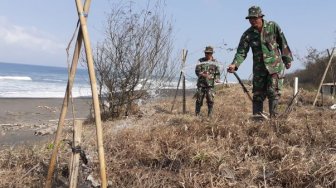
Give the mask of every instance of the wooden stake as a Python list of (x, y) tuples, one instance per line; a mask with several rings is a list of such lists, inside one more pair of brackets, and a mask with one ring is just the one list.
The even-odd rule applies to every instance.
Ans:
[[(173, 103), (171, 109), (171, 111), (173, 111), (174, 105), (175, 103), (178, 90), (182, 76), (183, 76), (184, 82), (185, 82), (184, 72), (181, 70), (179, 78), (177, 87), (174, 98)], [(184, 68), (185, 60), (186, 60), (187, 50), (185, 54), (185, 50), (183, 48), (182, 55), (182, 69)], [(183, 108), (185, 108), (184, 106)]]
[[(185, 80), (185, 76), (184, 71), (182, 71), (183, 73), (183, 114), (187, 113), (186, 112), (186, 89)], [(187, 55), (188, 51), (189, 50), (184, 50), (183, 48), (182, 59), (182, 69), (184, 69)]]
[(327, 73), (332, 60), (334, 55), (334, 52), (335, 46), (332, 50), (331, 57), (330, 55), (329, 61), (326, 68), (324, 73), (323, 75), (317, 91), (313, 104), (313, 106), (315, 106), (317, 99), (318, 96), (321, 89), (321, 87), (324, 81), (325, 77)]
[[(76, 152), (73, 151), (71, 158), (70, 171), (70, 183), (69, 187), (72, 188), (76, 188), (77, 186), (78, 179), (79, 161), (80, 157), (80, 153)], [(78, 120), (75, 120), (74, 126), (73, 138), (73, 148), (80, 148), (81, 139), (82, 129), (82, 121)]]
[[(333, 83), (332, 98), (335, 99), (336, 89), (336, 70), (335, 69), (336, 67), (331, 65), (331, 69), (332, 73), (333, 77), (332, 75), (333, 82), (331, 83)], [(329, 59), (331, 55), (328, 49), (328, 53), (329, 57)]]
[[(75, 46), (74, 53), (70, 70), (70, 74), (64, 99), (59, 119), (56, 135), (55, 134), (54, 146), (48, 170), (48, 173), (45, 187), (47, 188), (51, 188), (52, 184), (52, 179), (54, 172), (57, 155), (59, 149), (61, 138), (62, 130), (64, 125), (64, 121), (67, 113), (68, 104), (76, 72), (78, 63), (79, 56), (83, 38), (81, 29), (79, 29), (77, 37), (76, 45)], [(91, 0), (86, 0), (84, 6), (84, 11), (87, 12), (89, 11)]]
[[(293, 97), (297, 94), (298, 90), (298, 77), (295, 77), (294, 80), (294, 86)], [(294, 103), (297, 104), (297, 100), (295, 99)]]
[(174, 107), (174, 106), (176, 99), (177, 94), (180, 83), (180, 81), (182, 76), (182, 72), (181, 70), (180, 74), (177, 87), (173, 101), (173, 103), (171, 109), (171, 113), (173, 111)]
[(186, 86), (185, 81), (186, 83), (185, 76), (183, 73), (183, 114), (187, 113), (186, 112)]
[(91, 51), (91, 46), (88, 33), (86, 21), (84, 14), (81, 0), (76, 0), (76, 4), (79, 17), (84, 41), (87, 62), (91, 86), (94, 110), (96, 127), (98, 154), (100, 164), (101, 186), (101, 187), (105, 188), (107, 187), (105, 163), (104, 153), (103, 142), (103, 136), (102, 131), (100, 111), (99, 102), (97, 91), (96, 77), (95, 74), (92, 54)]

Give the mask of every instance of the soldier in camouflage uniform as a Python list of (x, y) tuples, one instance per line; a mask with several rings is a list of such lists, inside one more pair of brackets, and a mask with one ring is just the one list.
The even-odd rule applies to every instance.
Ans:
[(214, 100), (214, 88), (215, 82), (218, 83), (220, 78), (220, 74), (218, 64), (218, 62), (214, 59), (213, 55), (214, 51), (212, 46), (207, 46), (204, 51), (205, 55), (205, 57), (199, 59), (195, 69), (195, 72), (198, 78), (197, 83), (197, 92), (195, 96), (196, 98), (196, 105), (195, 110), (196, 116), (199, 115), (203, 101), (204, 97), (206, 97), (208, 108), (208, 116), (211, 116), (213, 110)]
[(228, 68), (228, 71), (232, 73), (237, 70), (239, 66), (245, 59), (250, 48), (252, 49), (253, 57), (253, 115), (260, 115), (263, 111), (263, 102), (267, 96), (268, 97), (269, 103), (269, 112), (271, 117), (275, 117), (277, 113), (277, 107), (283, 80), (281, 73), (284, 69), (284, 65), (288, 70), (291, 66), (291, 62), (293, 58), (285, 37), (278, 24), (272, 21), (267, 21), (263, 19), (263, 15), (259, 6), (252, 6), (248, 11), (248, 15), (245, 19), (249, 19), (251, 26), (243, 34), (240, 40), (238, 48), (232, 63)]

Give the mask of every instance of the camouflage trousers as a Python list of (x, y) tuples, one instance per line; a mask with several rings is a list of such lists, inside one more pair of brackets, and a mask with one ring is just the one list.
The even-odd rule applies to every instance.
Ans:
[(262, 71), (262, 72), (255, 73), (253, 76), (253, 101), (258, 102), (262, 102), (264, 101), (266, 97), (270, 100), (277, 100), (279, 99), (281, 95), (281, 91), (283, 83), (283, 79), (279, 79), (279, 74), (275, 73), (276, 74), (270, 74), (266, 71)]
[(196, 101), (196, 108), (198, 107), (200, 108), (203, 104), (203, 99), (206, 98), (208, 107), (212, 107), (214, 103), (214, 98), (215, 94), (214, 92), (214, 88), (210, 87), (198, 87), (195, 95)]

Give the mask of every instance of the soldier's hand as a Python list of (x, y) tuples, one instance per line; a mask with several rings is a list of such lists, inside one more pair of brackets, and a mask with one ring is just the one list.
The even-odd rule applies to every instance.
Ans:
[(235, 64), (230, 64), (227, 69), (228, 72), (231, 73), (235, 72), (238, 68)]
[(208, 77), (208, 73), (206, 72), (202, 72), (200, 75), (203, 77), (207, 78)]
[(220, 83), (222, 82), (218, 79), (216, 79), (215, 81), (216, 83)]
[(291, 63), (286, 63), (288, 64), (285, 64), (286, 69), (289, 69), (291, 67)]

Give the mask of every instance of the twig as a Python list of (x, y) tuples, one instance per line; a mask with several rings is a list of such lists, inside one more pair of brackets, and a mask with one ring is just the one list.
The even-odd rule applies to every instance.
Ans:
[(290, 113), (292, 112), (294, 104), (295, 104), (294, 102), (297, 97), (298, 97), (300, 92), (302, 91), (300, 89), (294, 96), (289, 103), (284, 113), (279, 116), (279, 117), (283, 117), (287, 119), (288, 118)]
[(21, 124), (0, 124), (0, 126), (19, 126)]
[(265, 165), (263, 165), (263, 172), (264, 184), (265, 188), (267, 188), (267, 185), (265, 171)]
[[(47, 121), (51, 122), (55, 122), (60, 120), (58, 119), (54, 119), (50, 120)], [(85, 120), (88, 118), (75, 118), (75, 120)], [(72, 121), (73, 119), (74, 118), (71, 118), (67, 119), (63, 119), (66, 121)]]
[(33, 167), (29, 170), (22, 176), (20, 178), (21, 182), (22, 180), (25, 176), (26, 176), (33, 170), (37, 168), (40, 164), (39, 162), (38, 164)]

